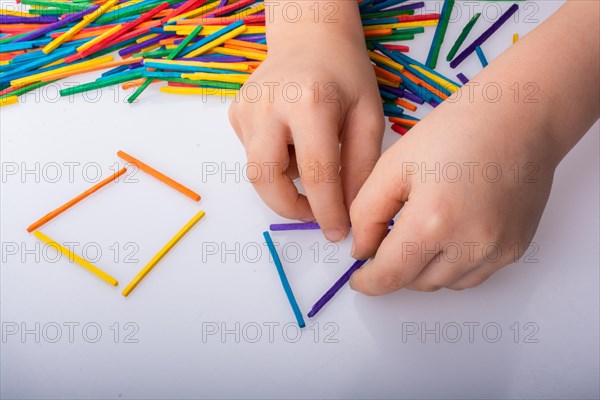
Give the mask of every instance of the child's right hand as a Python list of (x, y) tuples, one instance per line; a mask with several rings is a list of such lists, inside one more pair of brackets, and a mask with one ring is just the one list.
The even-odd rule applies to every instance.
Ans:
[[(318, 221), (327, 239), (334, 241), (342, 240), (349, 232), (348, 208), (380, 156), (384, 124), (381, 102), (373, 69), (368, 57), (357, 9), (354, 15), (335, 25), (312, 25), (307, 29), (297, 25), (286, 27), (274, 39), (269, 38), (269, 54), (266, 61), (254, 72), (230, 109), (230, 119), (233, 127), (246, 150), (249, 165), (260, 168), (260, 177), (252, 180), (255, 188), (266, 204), (282, 217), (307, 221)], [(299, 175), (307, 196), (299, 194), (293, 181)], [(347, 23), (352, 23), (357, 29), (347, 28)]]

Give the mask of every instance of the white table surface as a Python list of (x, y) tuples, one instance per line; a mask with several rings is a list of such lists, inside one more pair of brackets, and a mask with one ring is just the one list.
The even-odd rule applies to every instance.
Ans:
[[(535, 238), (537, 254), (501, 271), (480, 287), (460, 292), (445, 290), (433, 293), (402, 291), (383, 297), (367, 298), (346, 288), (296, 337), (295, 321), (261, 235), (270, 223), (284, 221), (268, 209), (240, 173), (245, 161), (243, 151), (227, 121), (227, 105), (216, 99), (170, 96), (151, 86), (134, 106), (124, 103), (128, 92), (113, 88), (88, 96), (57, 99), (58, 84), (20, 99), (27, 103), (1, 109), (1, 303), (2, 337), (0, 357), (1, 398), (587, 398), (599, 397), (599, 124), (595, 125), (559, 167), (548, 205)], [(117, 149), (129, 152), (200, 192), (204, 198), (198, 204), (139, 172), (130, 181), (112, 184), (40, 229), (59, 242), (72, 242), (92, 260), (102, 251), (96, 264), (119, 279), (121, 285), (115, 289), (64, 258), (57, 261), (24, 229), (37, 218), (91, 186), (98, 171), (106, 178), (114, 169)], [(349, 239), (338, 245), (328, 244), (319, 232), (272, 233), (284, 255), (286, 271), (304, 314), (350, 264)], [(523, 35), (557, 8), (560, 2), (523, 2), (520, 17), (503, 28), (483, 48), (491, 60), (509, 46), (513, 31)], [(149, 258), (200, 208), (208, 214), (153, 271), (128, 299), (119, 293)], [(481, 32), (495, 17), (497, 4), (471, 2), (476, 12), (486, 8), (476, 31)], [(418, 59), (424, 60), (434, 29), (409, 44)], [(455, 38), (467, 19), (467, 2), (457, 2), (465, 13), (449, 30), (448, 38)], [(474, 55), (461, 70), (472, 77), (481, 69)], [(399, 138), (391, 130), (385, 136), (386, 148)], [(95, 74), (65, 80), (86, 83)], [(414, 328), (431, 330), (424, 336), (411, 333)], [(455, 341), (456, 326), (460, 326), (463, 335)], [(444, 60), (441, 71), (450, 73)], [(505, 10), (510, 3), (498, 3)]]

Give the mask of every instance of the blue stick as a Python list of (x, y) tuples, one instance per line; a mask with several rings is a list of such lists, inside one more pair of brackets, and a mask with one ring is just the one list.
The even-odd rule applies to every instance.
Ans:
[(481, 64), (482, 64), (483, 68), (487, 67), (488, 63), (488, 62), (480, 46), (475, 47), (476, 53), (479, 59)]
[(301, 328), (305, 327), (305, 322), (292, 290), (287, 278), (280, 259), (277, 253), (269, 232), (265, 231), (263, 234), (276, 267), (283, 287), (296, 318), (299, 326)]

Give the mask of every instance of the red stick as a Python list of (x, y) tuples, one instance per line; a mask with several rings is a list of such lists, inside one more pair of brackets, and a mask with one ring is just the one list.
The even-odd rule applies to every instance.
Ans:
[(227, 13), (241, 8), (254, 3), (256, 1), (254, 0), (241, 0), (236, 2), (217, 9), (214, 11), (212, 15), (216, 17), (220, 16)]
[(403, 45), (384, 44), (382, 45), (389, 50), (393, 51), (408, 52), (410, 47)]
[[(169, 6), (168, 2), (164, 2), (153, 9), (143, 14), (135, 20), (125, 24), (117, 31), (91, 47), (81, 52), (77, 53), (65, 58), (65, 63), (69, 63), (88, 56), (113, 45), (119, 42), (127, 40), (133, 36), (128, 37), (124, 35), (135, 27), (153, 18), (157, 14)], [(155, 21), (159, 24), (160, 24), (160, 21)], [(147, 28), (149, 31), (150, 27)]]
[(403, 125), (393, 124), (391, 127), (392, 130), (399, 134), (403, 136), (404, 135), (408, 132), (408, 129), (402, 126)]
[(160, 20), (161, 24), (165, 24), (168, 20), (172, 18), (196, 8), (200, 7), (205, 4), (207, 0), (189, 0), (183, 4), (164, 17)]
[(400, 22), (411, 22), (420, 21), (435, 20), (439, 20), (440, 18), (440, 14), (423, 14), (421, 15), (405, 15), (397, 17), (399, 23)]

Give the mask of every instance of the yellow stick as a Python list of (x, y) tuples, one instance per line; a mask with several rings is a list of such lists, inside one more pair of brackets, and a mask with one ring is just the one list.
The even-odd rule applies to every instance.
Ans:
[(145, 36), (144, 36), (138, 39), (136, 39), (136, 43), (141, 43), (148, 40), (153, 38), (159, 35), (157, 34), (150, 34)]
[(79, 52), (84, 51), (105, 38), (118, 30), (122, 27), (122, 24), (119, 24), (108, 30), (91, 40), (76, 48), (77, 52)]
[(513, 36), (512, 43), (515, 44), (519, 39), (519, 35), (520, 34), (517, 33), (513, 34)]
[(39, 81), (48, 76), (66, 72), (72, 71), (89, 67), (113, 61), (115, 57), (108, 55), (94, 59), (63, 67), (48, 71), (25, 77), (16, 79), (10, 82), (11, 86), (21, 86), (25, 85)]
[(222, 82), (239, 83), (243, 84), (251, 76), (244, 74), (220, 74), (197, 72), (199, 73), (188, 73), (190, 74), (183, 73), (180, 77), (195, 80), (206, 80)]
[(0, 98), (0, 107), (5, 106), (12, 104), (18, 103), (18, 97), (16, 96), (7, 96), (9, 97)]
[(455, 92), (459, 89), (457, 86), (422, 68), (417, 65), (411, 64), (411, 66), (415, 69), (435, 82), (439, 84), (446, 89), (447, 89), (454, 93)]
[(58, 243), (49, 237), (37, 230), (32, 233), (39, 239), (50, 246), (54, 247), (64, 255), (86, 269), (113, 286), (118, 286), (118, 281), (113, 277), (98, 268), (89, 262)]
[(82, 20), (67, 31), (52, 41), (41, 50), (46, 54), (50, 53), (58, 47), (64, 42), (68, 40), (74, 36), (80, 31), (99, 17), (116, 4), (118, 0), (109, 0), (103, 5), (99, 8), (88, 15), (84, 16)]
[(156, 59), (145, 59), (144, 62), (151, 63), (158, 63), (166, 65), (176, 65), (193, 66), (209, 68), (228, 70), (239, 71), (248, 71), (248, 67), (246, 64), (236, 63), (205, 62), (195, 61), (174, 60)]
[(25, 17), (39, 17), (39, 15), (32, 14), (22, 11), (4, 10), (0, 10), (0, 15), (20, 16)]
[(369, 56), (371, 60), (378, 62), (396, 70), (400, 72), (404, 72), (404, 66), (388, 58), (371, 51), (369, 51)]
[(257, 53), (250, 51), (245, 51), (234, 49), (222, 47), (217, 47), (211, 50), (215, 53), (228, 55), (241, 56), (246, 58), (260, 61), (264, 61), (266, 58), (266, 54), (261, 53)]
[(198, 221), (204, 217), (205, 213), (204, 211), (200, 211), (187, 223), (184, 226), (173, 238), (166, 243), (163, 247), (146, 265), (127, 286), (122, 293), (123, 296), (128, 296), (147, 275), (178, 242)]
[(191, 52), (184, 56), (184, 58), (190, 58), (198, 56), (205, 53), (210, 50), (239, 35), (247, 31), (247, 26), (243, 25), (221, 36), (209, 43)]
[(228, 97), (235, 97), (239, 91), (232, 89), (206, 88), (177, 87), (169, 86), (164, 86), (160, 88), (161, 92), (173, 94), (192, 95), (208, 95)]
[[(183, 36), (187, 35), (192, 32), (195, 27), (194, 25), (166, 25), (163, 29), (168, 32), (174, 32), (178, 35)], [(216, 32), (226, 27), (225, 25), (205, 25), (202, 31), (202, 35), (208, 35)], [(245, 34), (264, 34), (266, 31), (264, 26), (246, 26)]]

